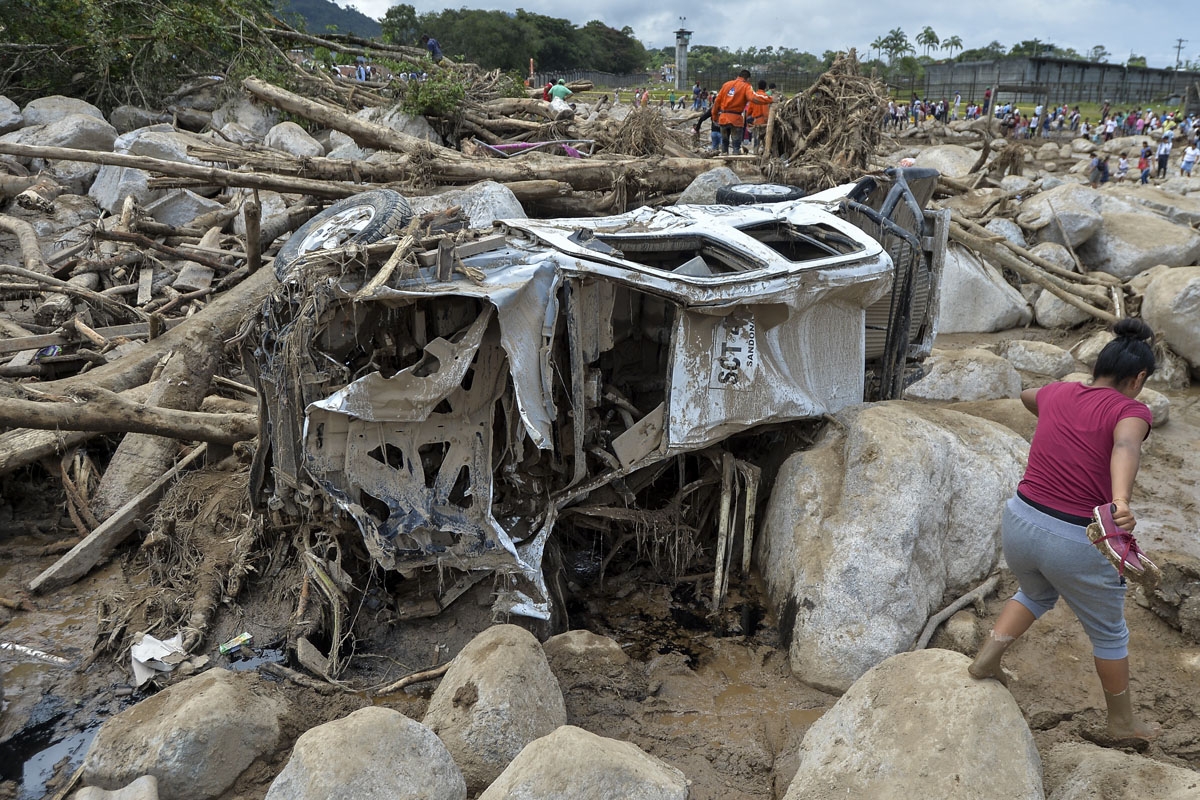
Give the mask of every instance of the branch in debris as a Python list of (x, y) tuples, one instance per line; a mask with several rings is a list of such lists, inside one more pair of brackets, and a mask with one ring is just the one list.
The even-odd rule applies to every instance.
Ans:
[(23, 261), (27, 268), (36, 273), (44, 273), (48, 271), (41, 255), (41, 251), (36, 233), (31, 224), (23, 220), (5, 215), (0, 215), (0, 229), (6, 230), (16, 236), (21, 250)]

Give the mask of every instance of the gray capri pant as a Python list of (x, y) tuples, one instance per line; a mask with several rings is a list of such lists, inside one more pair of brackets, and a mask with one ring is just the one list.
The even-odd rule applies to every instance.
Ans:
[(1125, 587), (1114, 567), (1087, 538), (1085, 528), (1056, 518), (1036, 509), (1014, 496), (1007, 501), (1002, 518), (1002, 538), (1004, 554), (1009, 567), (1018, 578), (1020, 588), (1014, 598), (1038, 618), (1054, 607), (1060, 595), (1076, 615), (1092, 643), (1094, 656), (1102, 659), (1115, 660), (1127, 657), (1129, 634), (1124, 617)]

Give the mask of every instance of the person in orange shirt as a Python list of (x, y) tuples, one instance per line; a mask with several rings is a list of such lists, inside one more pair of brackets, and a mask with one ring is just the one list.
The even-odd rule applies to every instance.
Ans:
[(752, 93), (746, 108), (746, 121), (752, 132), (753, 150), (755, 154), (762, 152), (769, 112), (769, 106), (773, 101), (773, 97), (767, 93), (767, 84), (765, 80), (758, 80), (757, 90)]
[(731, 146), (734, 155), (740, 155), (746, 108), (754, 91), (749, 81), (750, 72), (743, 68), (736, 78), (724, 84), (714, 98), (711, 114), (714, 121), (721, 129), (721, 154), (728, 154)]

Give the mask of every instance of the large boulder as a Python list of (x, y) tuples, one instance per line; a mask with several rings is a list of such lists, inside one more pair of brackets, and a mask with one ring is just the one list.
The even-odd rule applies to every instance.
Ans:
[(208, 800), (223, 793), (256, 758), (274, 751), (279, 743), (284, 702), (274, 695), (272, 688), (252, 673), (213, 669), (176, 684), (108, 719), (100, 728), (83, 762), (83, 783), (107, 789), (121, 788), (142, 775), (154, 775), (161, 795), (177, 800)]
[[(1188, 363), (1167, 346), (1160, 342), (1155, 348), (1156, 369), (1147, 381), (1147, 385), (1162, 388), (1180, 390), (1188, 387), (1191, 383)], [(1113, 340), (1113, 334), (1107, 330), (1100, 330), (1083, 339), (1072, 348), (1075, 358), (1089, 367), (1094, 367), (1100, 353), (1107, 344)]]
[(63, 147), (86, 150), (111, 152), (117, 135), (116, 129), (102, 118), (81, 114), (70, 114), (56, 119), (44, 125), (26, 126), (3, 135), (1, 140), (7, 143), (52, 147)]
[(1162, 216), (1172, 222), (1188, 225), (1200, 224), (1200, 197), (1189, 197), (1152, 185), (1118, 185), (1108, 189), (1107, 193), (1128, 203), (1142, 206)]
[(1175, 267), (1194, 265), (1200, 257), (1200, 234), (1185, 225), (1176, 224), (1152, 215), (1136, 213), (1106, 213), (1099, 231), (1078, 249), (1079, 255), (1089, 267), (1127, 280), (1159, 263)]
[(925, 364), (928, 370), (926, 376), (909, 387), (905, 393), (905, 398), (918, 400), (967, 401), (1015, 397), (1021, 390), (1020, 376), (1008, 361), (986, 350), (978, 348), (968, 348), (960, 351), (935, 350)]
[(985, 228), (989, 231), (995, 234), (1003, 237), (1013, 244), (1020, 247), (1026, 247), (1027, 243), (1021, 228), (1017, 223), (1010, 219), (1003, 217), (996, 217), (988, 222)]
[(992, 422), (950, 410), (900, 401), (859, 406), (839, 413), (816, 447), (793, 455), (782, 465), (769, 501), (755, 555), (779, 617), (794, 674), (805, 683), (836, 692), (844, 691), (866, 671), (893, 654), (910, 649), (931, 614), (941, 607), (945, 592), (958, 593), (982, 580), (998, 562), (1001, 509), (1022, 474), (1028, 445), (1011, 430)]
[(265, 800), (353, 800), (390, 797), (430, 800), (466, 800), (466, 788), (462, 775), (443, 743), (430, 729), (394, 710), (381, 707), (365, 707), (343, 718), (311, 728), (298, 738), (287, 764), (272, 783)]
[(561, 688), (569, 721), (609, 711), (620, 712), (626, 702), (641, 702), (648, 694), (647, 676), (641, 665), (631, 659), (617, 642), (610, 638), (577, 628), (552, 637), (543, 644), (549, 665)]
[(321, 144), (299, 125), (290, 121), (284, 121), (272, 127), (265, 136), (264, 141), (265, 146), (282, 151), (300, 158), (324, 156), (325, 151)]
[(1022, 227), (1033, 231), (1037, 241), (1049, 241), (1078, 247), (1089, 239), (1100, 229), (1102, 218), (1099, 208), (1101, 199), (1097, 191), (1078, 184), (1067, 183), (1053, 189), (1036, 194), (1023, 202), (1017, 220)]
[(387, 109), (373, 108), (365, 108), (359, 111), (355, 116), (389, 128), (397, 132), (420, 139), (426, 140), (441, 145), (443, 141), (442, 137), (429, 123), (424, 116), (408, 114), (397, 107)]
[(159, 124), (171, 122), (171, 115), (152, 111), (140, 107), (129, 105), (117, 106), (109, 115), (109, 121), (120, 134), (127, 133), (137, 129)]
[(889, 798), (922, 797), (962, 800), (1043, 800), (1041, 762), (1031, 733), (1012, 695), (995, 680), (976, 681), (967, 675), (968, 657), (945, 650), (926, 650), (893, 656), (866, 674), (808, 729), (800, 748), (800, 764), (784, 800), (843, 800), (847, 798)]
[(1021, 326), (1029, 322), (1032, 316), (1029, 306), (1020, 292), (1007, 282), (996, 269), (982, 261), (975, 253), (957, 244), (951, 244), (946, 251), (939, 297), (938, 326), (939, 333), (982, 332), (999, 331)]
[(1200, 796), (1200, 775), (1194, 770), (1142, 756), (1081, 742), (1059, 742), (1044, 754), (1047, 800), (1180, 800), (1193, 800)]
[(220, 202), (197, 194), (187, 189), (172, 189), (158, 199), (146, 205), (144, 211), (155, 220), (161, 223), (177, 227), (186, 227), (199, 215), (225, 207)]
[(1044, 290), (1038, 294), (1034, 304), (1034, 315), (1038, 325), (1043, 328), (1050, 329), (1068, 329), (1073, 328), (1093, 318), (1091, 314), (1065, 301), (1052, 292)]
[(1144, 293), (1141, 313), (1143, 317), (1165, 340), (1172, 350), (1184, 358), (1191, 367), (1194, 375), (1200, 375), (1200, 266), (1161, 270), (1150, 282)]
[(469, 791), (476, 794), (493, 781), (529, 742), (546, 735), (566, 722), (565, 706), (559, 685), (548, 665), (544, 651), (532, 634), (516, 625), (499, 625), (489, 628), (471, 640), (456, 657), (431, 699), (423, 723), (439, 735), (461, 769)]
[(418, 215), (434, 211), (440, 211), (456, 206), (461, 207), (463, 215), (468, 219), (470, 227), (490, 229), (496, 220), (509, 219), (525, 219), (527, 215), (519, 201), (509, 188), (493, 181), (482, 181), (465, 188), (447, 190), (432, 195), (409, 198), (409, 202), (414, 214)]
[(1019, 340), (1011, 340), (1003, 346), (1001, 353), (1016, 369), (1057, 379), (1073, 371), (1075, 364), (1075, 359), (1068, 351), (1047, 342)]
[(72, 114), (83, 114), (102, 120), (104, 116), (100, 109), (84, 100), (58, 95), (53, 95), (33, 99), (21, 110), (25, 126), (45, 125)]
[(1030, 252), (1039, 257), (1047, 260), (1064, 269), (1077, 272), (1078, 267), (1069, 250), (1061, 244), (1053, 242), (1041, 242), (1030, 248)]
[(729, 168), (722, 166), (703, 173), (696, 177), (680, 195), (677, 201), (678, 205), (697, 204), (702, 205), (715, 203), (717, 190), (722, 187), (734, 185), (742, 182), (741, 178)]
[(969, 171), (979, 159), (980, 155), (978, 151), (959, 145), (936, 145), (923, 150), (914, 160), (915, 166), (922, 167), (931, 167), (937, 169), (941, 174), (951, 178), (961, 178), (967, 175)]
[(212, 113), (211, 122), (213, 128), (220, 129), (230, 123), (238, 124), (259, 140), (263, 138), (275, 124), (279, 122), (279, 111), (271, 106), (256, 102), (244, 94), (239, 94), (226, 101)]
[[(206, 143), (207, 139), (188, 133), (176, 131), (168, 125), (155, 125), (118, 136), (113, 145), (114, 152), (118, 153), (200, 165), (202, 161), (187, 154), (187, 146)], [(166, 190), (149, 188), (149, 172), (135, 168), (104, 165), (99, 171), (89, 191), (89, 195), (103, 208), (110, 213), (119, 213), (126, 196), (133, 196), (138, 203), (143, 206), (164, 195)]]
[(602, 737), (576, 727), (564, 725), (551, 733), (528, 744), (479, 798), (479, 800), (575, 800), (582, 797), (591, 800), (687, 800), (689, 792), (688, 782), (681, 771), (648, 754), (632, 743)]
[(4, 134), (19, 128), (24, 124), (24, 119), (21, 114), (19, 106), (6, 96), (0, 95), (0, 134)]

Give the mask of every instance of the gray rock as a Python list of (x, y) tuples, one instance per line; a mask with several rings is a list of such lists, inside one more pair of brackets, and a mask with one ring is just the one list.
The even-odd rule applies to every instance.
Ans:
[(289, 121), (284, 121), (271, 128), (264, 139), (264, 144), (268, 147), (285, 152), (300, 158), (311, 157), (320, 157), (324, 155), (324, 148), (297, 123)]
[(1200, 797), (1200, 776), (1194, 770), (1142, 756), (1081, 742), (1060, 742), (1046, 751), (1043, 761), (1045, 767), (1047, 800), (1187, 800)]
[(1148, 214), (1128, 213), (1106, 213), (1100, 228), (1094, 236), (1078, 249), (1079, 257), (1092, 269), (1105, 272), (1123, 279), (1131, 278), (1143, 271), (1159, 264), (1175, 267), (1193, 266), (1200, 257), (1200, 233), (1187, 226), (1173, 223)]
[(491, 181), (482, 181), (462, 189), (452, 189), (432, 195), (412, 198), (408, 200), (415, 215), (442, 210), (459, 205), (471, 228), (491, 228), (494, 221), (506, 219), (527, 219), (525, 211), (511, 190), (501, 184)]
[[(1156, 363), (1156, 370), (1147, 380), (1147, 385), (1160, 389), (1182, 390), (1188, 387), (1191, 383), (1188, 363), (1165, 344), (1160, 343), (1155, 349)], [(1091, 367), (1095, 365), (1101, 351), (1114, 337), (1108, 330), (1101, 330), (1092, 334), (1075, 345), (1072, 350), (1077, 360)]]
[(1035, 153), (1035, 159), (1039, 161), (1049, 161), (1058, 159), (1060, 156), (1060, 151), (1059, 146), (1048, 142), (1039, 147)]
[(1057, 172), (1059, 168), (1056, 162), (1048, 162), (1042, 165), (1042, 174)]
[(461, 769), (469, 791), (475, 794), (492, 782), (529, 742), (546, 735), (566, 722), (565, 708), (560, 688), (548, 665), (545, 654), (537, 640), (526, 630), (514, 625), (496, 625), (479, 634), (458, 654), (430, 700), (424, 721), (443, 741)]
[(45, 125), (72, 114), (81, 114), (104, 120), (104, 115), (96, 106), (79, 99), (56, 95), (33, 99), (21, 110), (25, 126), (32, 126)]
[(1071, 147), (1072, 153), (1079, 154), (1089, 154), (1094, 152), (1097, 148), (1096, 144), (1085, 138), (1074, 138), (1071, 143)]
[(158, 222), (178, 227), (187, 226), (200, 214), (224, 207), (221, 203), (199, 195), (187, 189), (174, 189), (169, 191), (160, 198), (145, 206), (145, 212)]
[(1200, 267), (1185, 267), (1160, 271), (1149, 284), (1144, 293), (1141, 312), (1144, 319), (1160, 334), (1172, 350), (1184, 358), (1191, 367), (1194, 375), (1200, 373)]
[(1048, 376), (1055, 379), (1074, 371), (1075, 359), (1068, 351), (1046, 342), (1019, 340), (1011, 340), (1003, 346), (1001, 353), (1017, 370)]
[(1029, 249), (1031, 253), (1049, 261), (1062, 268), (1078, 273), (1078, 267), (1069, 250), (1061, 244), (1053, 242), (1041, 242)]
[[(260, 206), (260, 231), (273, 224), (277, 220), (288, 215), (288, 206), (284, 197), (277, 192), (266, 190), (260, 190), (258, 194)], [(244, 213), (238, 213), (233, 220), (233, 230), (239, 236), (245, 236), (246, 231)]]
[(1188, 225), (1200, 224), (1200, 197), (1188, 197), (1151, 185), (1144, 186), (1138, 185), (1124, 186), (1118, 185), (1108, 190), (1109, 194), (1125, 202), (1146, 208), (1172, 222)]
[(228, 122), (219, 128), (221, 137), (236, 144), (245, 145), (254, 145), (258, 144), (262, 141), (262, 137), (256, 134), (248, 128), (236, 122)]
[(254, 674), (212, 668), (198, 676), (182, 681), (108, 719), (100, 728), (83, 762), (83, 780), (88, 785), (115, 790), (144, 775), (152, 775), (157, 779), (160, 793), (175, 800), (208, 800), (223, 793), (254, 760), (278, 747), (284, 703)]
[[(1099, 209), (1100, 203), (1099, 192), (1077, 184), (1066, 183), (1033, 196), (1023, 202), (1017, 220), (1022, 227), (1033, 230), (1037, 241), (1049, 241), (1072, 246), (1077, 248), (1099, 230), (1102, 220)], [(1065, 230), (1067, 242), (1062, 241)], [(1054, 221), (1057, 214), (1058, 222)]]
[(164, 123), (169, 124), (171, 120), (171, 115), (153, 112), (139, 107), (128, 105), (122, 105), (115, 108), (109, 116), (109, 121), (120, 134), (127, 133), (142, 128)]
[[(187, 154), (186, 150), (189, 145), (208, 143), (207, 139), (188, 133), (176, 131), (168, 125), (155, 125), (118, 136), (114, 143), (114, 152), (185, 163), (200, 164), (199, 160)], [(103, 208), (110, 213), (118, 213), (126, 196), (132, 196), (143, 206), (163, 196), (167, 190), (149, 188), (149, 173), (139, 169), (104, 165), (99, 171), (88, 193)]]
[(111, 791), (95, 787), (85, 787), (72, 795), (72, 800), (159, 800), (157, 780), (154, 776), (149, 775), (139, 778), (123, 788)]
[(1034, 314), (1038, 325), (1043, 328), (1052, 329), (1060, 328), (1067, 329), (1075, 327), (1093, 318), (1089, 313), (1070, 304), (1048, 291), (1044, 291), (1039, 294), (1034, 305)]
[(1008, 361), (986, 350), (975, 348), (953, 351), (935, 349), (930, 359), (925, 362), (927, 375), (909, 387), (904, 394), (907, 399), (951, 401), (972, 401), (1014, 397), (1021, 391), (1020, 376)]
[(1013, 244), (1022, 247), (1026, 247), (1027, 245), (1023, 232), (1019, 225), (1015, 222), (1007, 218), (997, 217), (988, 222), (985, 228), (993, 233), (1003, 237)]
[(216, 111), (221, 101), (222, 79), (214, 80), (208, 76), (202, 76), (188, 81), (173, 93), (172, 97), (175, 104), (186, 109), (210, 113)]
[(997, 270), (984, 262), (973, 252), (957, 244), (951, 244), (946, 251), (939, 298), (938, 329), (939, 333), (986, 332), (1004, 330), (1028, 324), (1033, 314), (1021, 293), (1006, 281)]
[(6, 96), (0, 95), (0, 134), (4, 134), (19, 128), (24, 124), (24, 119), (20, 112), (19, 106)]
[(230, 123), (235, 123), (247, 130), (260, 142), (272, 127), (279, 122), (279, 111), (273, 107), (255, 102), (242, 93), (225, 102), (212, 113), (211, 123), (214, 128), (221, 129)]
[(708, 171), (696, 177), (682, 193), (677, 201), (677, 205), (695, 204), (700, 205), (715, 204), (717, 188), (734, 185), (742, 182), (741, 178), (728, 167), (719, 167)]
[(101, 165), (88, 162), (61, 160), (49, 162), (47, 169), (51, 176), (69, 192), (76, 195), (86, 195), (99, 172)]
[(328, 157), (349, 160), (365, 160), (373, 151), (369, 149), (365, 149), (360, 146), (349, 136), (339, 131), (329, 131), (329, 138)]
[(266, 800), (359, 800), (363, 798), (421, 798), (425, 800), (466, 800), (466, 787), (462, 775), (441, 740), (428, 728), (394, 710), (381, 707), (365, 707), (343, 718), (311, 728), (298, 738), (289, 760), (267, 791)]
[(384, 126), (401, 133), (441, 145), (444, 140), (423, 116), (407, 114), (398, 107), (388, 109), (376, 108), (365, 108), (359, 111), (356, 116)]
[(1101, 330), (1093, 333), (1076, 344), (1071, 350), (1077, 360), (1090, 367), (1094, 366), (1101, 351), (1113, 339), (1113, 335), (1108, 330)]
[(1042, 178), (1042, 189), (1045, 191), (1065, 185), (1065, 181), (1055, 176), (1047, 176)]
[(967, 175), (972, 166), (979, 160), (980, 152), (960, 145), (937, 145), (928, 148), (921, 152), (915, 159), (915, 165), (919, 167), (931, 167), (937, 169), (941, 174), (951, 178), (961, 178)]
[[(926, 405), (895, 401), (854, 407), (839, 413), (815, 447), (791, 456), (781, 468), (768, 504), (755, 556), (775, 607), (782, 609), (779, 626), (792, 632), (789, 656), (793, 672), (801, 681), (825, 690), (842, 692), (871, 667), (892, 655), (910, 649), (931, 614), (942, 606), (944, 593), (958, 593), (977, 584), (999, 561), (1000, 512), (1023, 470), (1028, 447), (1021, 437), (1002, 425), (970, 415)], [(922, 491), (912, 491), (913, 469), (920, 470)]]
[(591, 800), (687, 800), (688, 782), (681, 771), (648, 754), (632, 743), (601, 737), (579, 728), (564, 725), (548, 735), (529, 743), (481, 796), (478, 800), (575, 800), (582, 797)]
[(808, 729), (801, 745), (799, 768), (783, 800), (843, 800), (847, 798), (953, 798), (957, 800), (1043, 800), (1041, 762), (1031, 733), (1012, 695), (995, 680), (975, 681), (967, 675), (968, 657), (945, 650), (925, 650), (893, 656), (866, 674)]
[[(1033, 181), (1025, 176), (1015, 175), (1006, 175), (1000, 181), (1000, 188), (1007, 192), (1024, 192), (1028, 187), (1032, 185)], [(999, 220), (1004, 218), (995, 218)]]
[(102, 118), (81, 114), (69, 114), (55, 119), (51, 122), (40, 126), (26, 126), (5, 136), (6, 141), (37, 146), (60, 147), (107, 152), (112, 150), (117, 134), (117, 130)]

